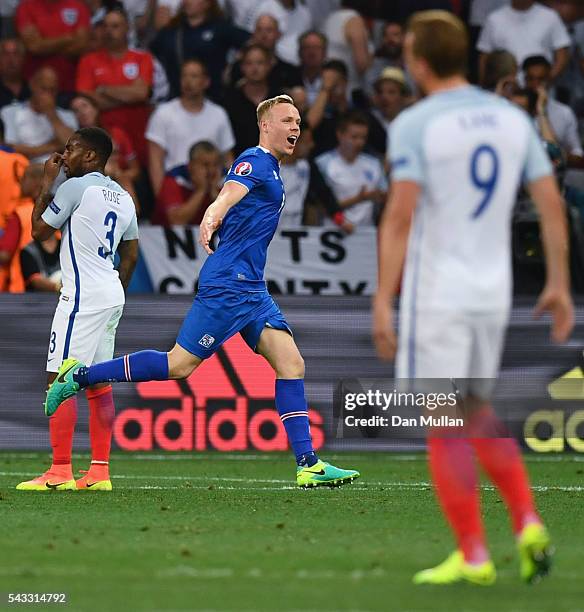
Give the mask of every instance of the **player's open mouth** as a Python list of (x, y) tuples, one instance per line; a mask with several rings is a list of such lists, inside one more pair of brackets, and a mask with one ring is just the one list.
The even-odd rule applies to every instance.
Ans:
[(294, 135), (292, 135), (288, 137), (287, 140), (290, 144), (294, 146), (296, 144), (298, 137)]

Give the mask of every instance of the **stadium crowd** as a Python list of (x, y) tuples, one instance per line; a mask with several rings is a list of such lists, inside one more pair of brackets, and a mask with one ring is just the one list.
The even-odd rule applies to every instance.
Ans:
[(31, 205), (39, 190), (43, 163), (54, 150), (60, 151), (76, 128), (100, 125), (111, 133), (115, 148), (106, 171), (134, 196), (141, 223), (164, 225), (198, 224), (220, 188), (223, 175), (239, 153), (258, 142), (256, 107), (261, 100), (284, 92), (291, 95), (303, 115), (303, 131), (293, 156), (281, 165), (287, 200), (282, 225), (338, 225), (347, 234), (375, 224), (386, 200), (390, 169), (386, 156), (391, 122), (418, 97), (405, 68), (402, 53), (405, 22), (414, 11), (432, 8), (450, 9), (469, 24), (473, 53), (469, 70), (472, 81), (522, 106), (532, 117), (564, 182), (568, 203), (584, 211), (584, 156), (581, 133), (584, 126), (584, 4), (578, 0), (394, 0), (123, 0), (4, 0), (0, 8), (0, 290), (58, 290), (58, 240), (29, 244)]

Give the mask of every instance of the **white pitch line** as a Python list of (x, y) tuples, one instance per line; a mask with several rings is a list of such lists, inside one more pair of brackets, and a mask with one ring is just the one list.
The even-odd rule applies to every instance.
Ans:
[[(189, 482), (193, 480), (223, 482), (236, 482), (266, 484), (290, 484), (292, 480), (218, 477), (157, 475), (158, 476), (132, 475), (112, 475), (112, 480), (128, 480), (147, 479), (152, 481), (163, 480), (176, 480)], [(361, 491), (366, 491), (369, 487), (411, 489), (429, 489), (433, 486), (431, 482), (419, 481), (408, 482), (398, 481), (373, 481), (363, 480), (353, 484), (352, 487)], [(533, 485), (532, 489), (536, 491), (547, 491), (580, 492), (584, 491), (584, 486), (574, 485)], [(296, 490), (296, 486), (268, 487), (242, 487), (236, 486), (230, 487), (218, 485), (213, 485), (213, 489), (238, 490)], [(187, 486), (168, 486), (146, 485), (144, 486), (124, 486), (119, 488), (134, 489), (181, 489), (188, 488), (206, 489), (210, 487), (193, 485)], [(0, 471), (0, 476), (12, 477), (35, 476), (34, 472), (10, 472)], [(496, 490), (495, 486), (482, 484), (481, 489), (489, 491)]]
[[(259, 454), (211, 452), (191, 454), (175, 454), (171, 452), (167, 454), (147, 453), (132, 453), (114, 456), (115, 462), (148, 461), (201, 461), (205, 460), (220, 461), (286, 461), (290, 459), (283, 455), (274, 455), (270, 453)], [(584, 463), (584, 454), (551, 454), (547, 455), (529, 454), (523, 454), (523, 459), (529, 463)], [(383, 457), (389, 462), (396, 461), (427, 462), (427, 456), (425, 452), (410, 454), (405, 454), (398, 451), (363, 451), (369, 454), (369, 458), (379, 458)], [(50, 452), (0, 452), (0, 460), (4, 458), (13, 459), (39, 459), (50, 458)], [(321, 454), (328, 459), (344, 461), (356, 461), (363, 460), (363, 455), (348, 454), (335, 452), (330, 454), (325, 451)], [(85, 459), (90, 458), (90, 453), (75, 453), (71, 456), (76, 459)]]

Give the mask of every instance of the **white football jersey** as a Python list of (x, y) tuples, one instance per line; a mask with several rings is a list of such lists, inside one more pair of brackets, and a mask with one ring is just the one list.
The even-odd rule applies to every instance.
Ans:
[[(361, 152), (352, 163), (347, 162), (336, 149), (324, 153), (316, 158), (316, 162), (322, 174), (338, 201), (342, 201), (357, 196), (362, 189), (369, 191), (377, 189), (383, 191), (387, 191), (387, 181), (382, 163), (374, 156)], [(373, 201), (367, 200), (344, 209), (345, 220), (355, 225), (373, 226), (374, 221), (374, 213), (375, 205)], [(323, 224), (332, 226), (335, 224), (327, 218)]]
[(124, 304), (125, 296), (114, 262), (115, 253), (121, 240), (133, 240), (138, 238), (138, 227), (133, 199), (118, 183), (98, 172), (92, 172), (82, 177), (68, 179), (58, 188), (53, 200), (42, 215), (44, 222), (62, 231), (60, 254), (62, 277), (61, 302), (69, 302), (74, 312), (97, 311)]
[(408, 245), (400, 307), (416, 312), (446, 310), (473, 312), (504, 312), (510, 307), (512, 292), (511, 217), (520, 182), (528, 183), (552, 173), (552, 166), (527, 114), (507, 101), (472, 86), (466, 86), (432, 95), (400, 114), (392, 124), (390, 140), (390, 156), (393, 181), (413, 181), (421, 186), (421, 196), (416, 209)]
[(279, 227), (284, 228), (289, 228), (298, 227), (302, 225), (305, 201), (308, 193), (310, 182), (310, 166), (308, 161), (304, 159), (300, 159), (293, 163), (280, 165), (280, 176), (283, 183), (286, 195), (286, 203), (280, 217)]

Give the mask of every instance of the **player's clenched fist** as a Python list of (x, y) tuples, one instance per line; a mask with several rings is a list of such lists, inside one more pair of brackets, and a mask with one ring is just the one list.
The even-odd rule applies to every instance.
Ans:
[(44, 178), (52, 183), (56, 178), (60, 171), (62, 164), (62, 155), (58, 153), (53, 153), (47, 160), (44, 165)]

